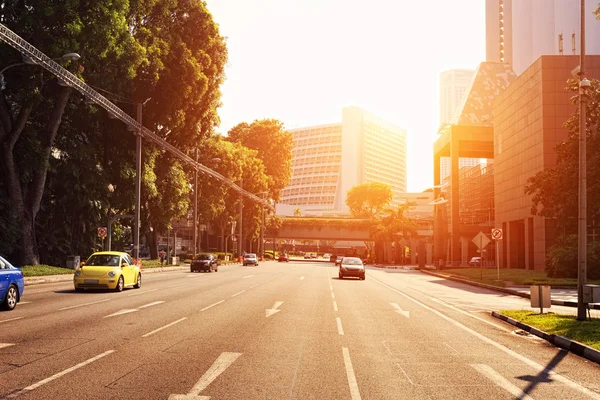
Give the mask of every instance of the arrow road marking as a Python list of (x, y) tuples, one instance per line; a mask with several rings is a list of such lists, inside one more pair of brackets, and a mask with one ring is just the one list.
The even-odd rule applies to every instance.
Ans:
[(198, 395), (207, 387), (237, 359), (242, 353), (223, 352), (212, 365), (204, 374), (190, 391), (187, 395), (177, 394), (171, 394), (168, 399), (171, 400), (207, 400), (211, 397)]
[(0, 349), (12, 346), (15, 344), (5, 343), (0, 343)]
[(272, 309), (266, 309), (266, 318), (267, 318), (280, 311), (282, 310), (278, 310), (278, 306), (279, 307), (285, 302), (281, 301), (276, 301), (273, 306)]
[(407, 318), (409, 318), (409, 311), (402, 310), (398, 304), (396, 303), (390, 303), (395, 309), (395, 311)]

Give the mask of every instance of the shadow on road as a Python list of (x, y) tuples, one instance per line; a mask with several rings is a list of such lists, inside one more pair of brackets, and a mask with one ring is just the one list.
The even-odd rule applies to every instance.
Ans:
[(520, 376), (516, 378), (519, 379), (530, 382), (529, 384), (523, 391), (526, 395), (530, 394), (536, 386), (540, 383), (549, 383), (553, 381), (549, 376), (553, 369), (565, 358), (569, 351), (563, 350), (559, 350), (558, 352), (543, 370), (539, 374), (535, 376), (530, 375)]

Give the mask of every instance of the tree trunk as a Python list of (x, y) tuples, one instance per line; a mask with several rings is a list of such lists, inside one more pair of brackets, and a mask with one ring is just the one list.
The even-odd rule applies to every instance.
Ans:
[(150, 257), (152, 259), (158, 259), (158, 249), (157, 236), (156, 232), (154, 230), (146, 232), (146, 240), (149, 247)]

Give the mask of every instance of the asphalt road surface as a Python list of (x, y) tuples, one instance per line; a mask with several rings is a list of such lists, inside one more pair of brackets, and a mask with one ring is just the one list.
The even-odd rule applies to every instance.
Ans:
[(122, 292), (73, 292), (71, 282), (27, 286), (23, 302), (12, 312), (0, 312), (0, 398), (38, 399), (352, 399), (600, 399), (600, 366), (557, 348), (536, 337), (518, 334), (513, 327), (491, 317), (489, 311), (507, 308), (528, 308), (526, 299), (491, 292), (411, 271), (387, 272), (369, 268), (366, 280), (337, 279), (337, 270), (332, 264), (312, 262), (262, 263), (258, 267), (222, 266), (217, 273), (192, 273), (185, 271), (146, 274), (141, 289), (128, 289)]

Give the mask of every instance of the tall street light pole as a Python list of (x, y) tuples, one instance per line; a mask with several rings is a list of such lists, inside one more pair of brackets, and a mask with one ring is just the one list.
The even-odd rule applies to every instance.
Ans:
[[(239, 244), (238, 257), (242, 256), (243, 246), (243, 237), (242, 233), (243, 233), (242, 227), (243, 219), (242, 220), (243, 214), (242, 216), (243, 210), (243, 197), (242, 193), (240, 193), (239, 206)], [(241, 179), (240, 182), (240, 188), (244, 189), (243, 188), (243, 179)]]
[(586, 320), (586, 305), (583, 301), (583, 288), (587, 280), (587, 189), (587, 175), (586, 171), (587, 167), (586, 150), (586, 102), (585, 91), (590, 85), (589, 81), (585, 78), (585, 0), (581, 0), (580, 33), (580, 41), (579, 100), (579, 183), (578, 216), (578, 284), (577, 291), (578, 295), (577, 308), (577, 320), (582, 321)]
[[(141, 176), (142, 164), (141, 160), (142, 156), (142, 133), (139, 129), (136, 136), (136, 171), (135, 194), (135, 212), (134, 223), (133, 240), (134, 244), (133, 249), (133, 258), (139, 258), (140, 222), (141, 192)], [(137, 103), (137, 121), (140, 126), (142, 126), (142, 113), (143, 103)]]
[[(194, 212), (193, 219), (194, 217), (193, 226), (193, 257), (195, 257), (197, 253), (197, 243), (198, 229), (197, 225), (198, 223), (198, 209), (197, 211), (198, 203), (198, 170), (194, 168)], [(195, 160), (198, 162), (198, 149), (196, 148)]]

